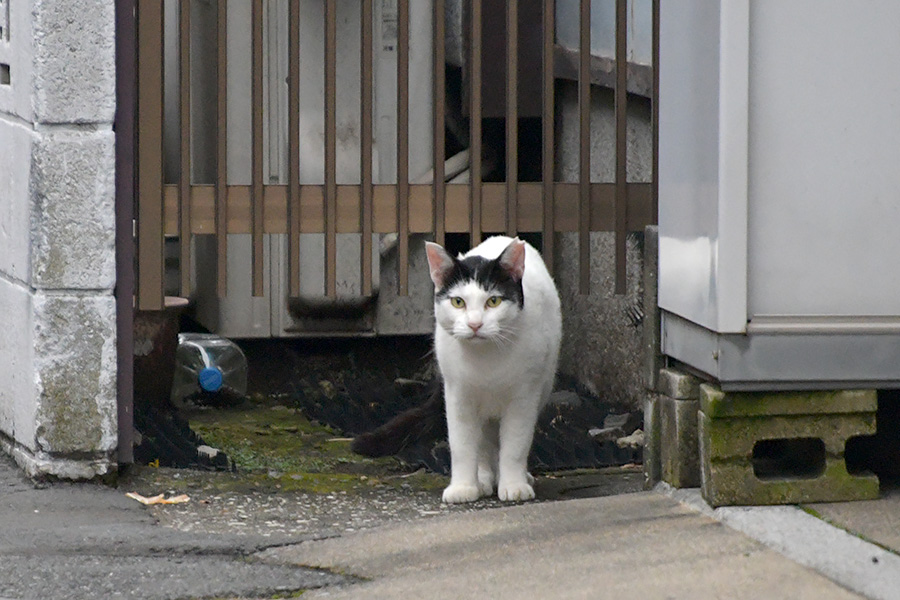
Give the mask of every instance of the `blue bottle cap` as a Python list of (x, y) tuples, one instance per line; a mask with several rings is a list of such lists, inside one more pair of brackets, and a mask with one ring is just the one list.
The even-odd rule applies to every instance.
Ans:
[(198, 383), (202, 389), (208, 392), (217, 392), (222, 387), (223, 381), (223, 376), (221, 371), (216, 367), (205, 367), (198, 374)]

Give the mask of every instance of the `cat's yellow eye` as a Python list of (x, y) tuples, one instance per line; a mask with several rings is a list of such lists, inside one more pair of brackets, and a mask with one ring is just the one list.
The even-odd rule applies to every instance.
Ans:
[(464, 308), (465, 306), (465, 300), (460, 297), (451, 297), (450, 300), (451, 306), (455, 307), (456, 308)]
[(502, 302), (502, 298), (498, 296), (490, 296), (486, 302), (486, 306), (490, 308), (495, 308), (499, 306)]

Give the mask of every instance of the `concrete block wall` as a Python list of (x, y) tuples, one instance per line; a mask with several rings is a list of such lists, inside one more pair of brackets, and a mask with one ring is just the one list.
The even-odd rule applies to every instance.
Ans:
[[(643, 320), (644, 280), (643, 234), (631, 235), (627, 241), (627, 270), (626, 293), (620, 296), (615, 295), (615, 234), (611, 232), (591, 233), (591, 295), (580, 295), (578, 285), (578, 234), (570, 233), (557, 235), (556, 280), (561, 294), (564, 336), (560, 359), (560, 372), (574, 375), (594, 393), (626, 410), (640, 411), (647, 396), (644, 378)], [(591, 182), (612, 182), (615, 178), (615, 118), (613, 90), (596, 87), (591, 90)], [(557, 181), (577, 182), (579, 166), (579, 122), (577, 82), (557, 80)], [(628, 182), (650, 182), (652, 175), (652, 131), (649, 99), (630, 95), (628, 105), (627, 176)]]
[(115, 468), (116, 434), (116, 379), (114, 170), (115, 52), (114, 3), (101, 0), (3, 0), (5, 26), (0, 38), (0, 69), (9, 76), (0, 82), (0, 326), (5, 332), (0, 351), (0, 444), (30, 475), (84, 478), (102, 475)]

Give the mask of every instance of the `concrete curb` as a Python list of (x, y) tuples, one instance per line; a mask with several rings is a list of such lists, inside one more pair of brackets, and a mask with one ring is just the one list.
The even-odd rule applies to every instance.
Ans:
[(665, 483), (660, 483), (653, 490), (675, 500), (740, 532), (798, 563), (812, 569), (845, 588), (875, 600), (896, 600), (900, 584), (900, 556), (819, 519), (796, 506), (724, 507), (713, 509), (702, 499), (699, 488), (676, 489)]

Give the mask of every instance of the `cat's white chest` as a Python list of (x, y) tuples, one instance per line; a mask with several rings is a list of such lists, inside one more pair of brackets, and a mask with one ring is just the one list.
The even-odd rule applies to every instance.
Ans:
[(454, 392), (452, 401), (466, 402), (475, 406), (478, 412), (487, 417), (499, 417), (508, 404), (516, 399), (535, 398), (534, 391), (546, 387), (552, 380), (555, 367), (555, 359), (547, 353), (526, 352), (522, 344), (509, 348), (498, 348), (488, 343), (483, 343), (473, 349), (469, 343), (458, 341), (439, 329), (436, 333), (436, 353), (440, 369), (445, 382)]

